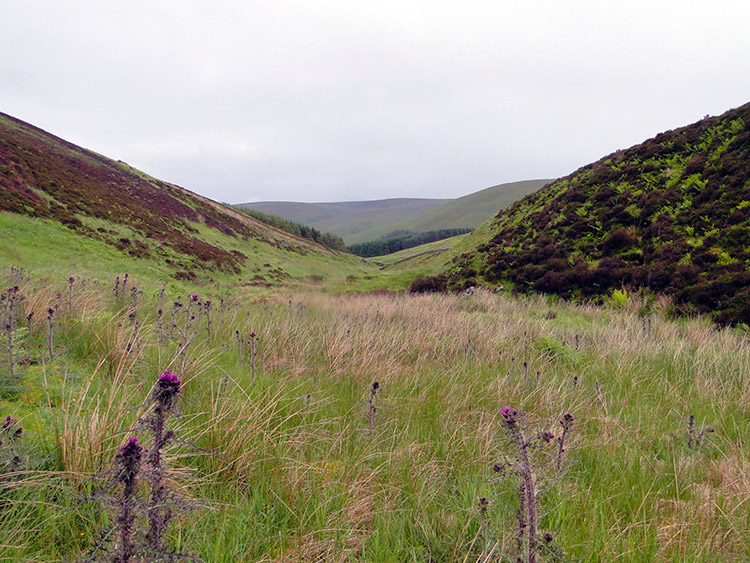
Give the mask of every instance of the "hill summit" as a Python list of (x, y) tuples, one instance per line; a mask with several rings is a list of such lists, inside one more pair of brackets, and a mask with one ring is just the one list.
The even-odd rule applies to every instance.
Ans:
[(750, 103), (715, 117), (708, 117), (691, 125), (660, 134), (644, 143), (610, 155), (580, 169), (501, 211), (492, 221), (489, 238), (474, 250), (457, 258), (447, 277), (448, 287), (458, 288), (477, 283), (512, 285), (516, 291), (534, 291), (555, 294), (565, 298), (594, 298), (623, 287), (671, 294), (682, 313), (712, 313), (718, 323), (750, 323)]

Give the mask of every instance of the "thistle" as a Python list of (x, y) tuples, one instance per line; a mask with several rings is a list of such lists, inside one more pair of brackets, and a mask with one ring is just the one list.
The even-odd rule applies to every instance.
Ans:
[(687, 444), (689, 449), (699, 448), (706, 434), (715, 432), (714, 431), (713, 427), (707, 426), (701, 426), (700, 430), (695, 428), (695, 417), (691, 413), (688, 423), (688, 437)]
[(256, 373), (256, 367), (255, 369), (256, 362), (257, 340), (256, 333), (251, 331), (250, 335), (251, 357), (251, 370), (252, 380), (255, 381)]
[(152, 431), (153, 437), (153, 444), (147, 455), (146, 461), (148, 468), (151, 496), (147, 508), (149, 527), (146, 537), (150, 549), (156, 553), (161, 553), (164, 549), (163, 536), (166, 530), (172, 512), (165, 506), (167, 491), (163, 483), (164, 469), (162, 454), (164, 448), (174, 436), (173, 432), (166, 429), (166, 419), (174, 410), (179, 395), (181, 391), (181, 383), (179, 377), (166, 370), (158, 379), (152, 393), (153, 410), (146, 422)]
[(114, 563), (128, 563), (134, 555), (135, 547), (133, 541), (134, 525), (136, 517), (136, 501), (137, 479), (140, 469), (143, 448), (138, 444), (137, 438), (130, 438), (127, 443), (118, 450), (115, 460), (116, 468), (116, 481), (122, 485), (122, 491), (118, 503), (119, 511), (116, 520), (120, 543), (113, 559)]
[(47, 320), (48, 330), (47, 339), (48, 353), (51, 362), (53, 358), (53, 340), (54, 320), (55, 310), (52, 308), (48, 308), (47, 313)]
[(572, 428), (574, 418), (571, 413), (566, 413), (560, 421), (560, 425), (562, 426), (562, 433), (556, 440), (558, 444), (558, 449), (556, 461), (556, 471), (559, 473), (561, 467), (563, 454), (565, 451), (565, 440), (568, 433)]
[(501, 408), (501, 414), (503, 418), (503, 426), (508, 432), (517, 448), (518, 453), (516, 462), (512, 466), (520, 475), (519, 491), (518, 530), (516, 538), (518, 551), (517, 561), (522, 561), (522, 555), (524, 551), (524, 539), (526, 538), (527, 549), (526, 547), (527, 563), (535, 563), (537, 552), (537, 515), (536, 488), (527, 448), (532, 444), (524, 438), (519, 422), (526, 414), (508, 406)]
[(18, 441), (23, 434), (23, 430), (18, 420), (8, 415), (3, 421), (0, 427), (0, 474), (17, 470), (22, 460), (18, 454)]
[(374, 381), (370, 388), (370, 393), (368, 401), (369, 405), (368, 411), (369, 427), (369, 432), (371, 435), (374, 430), (375, 421), (375, 417), (377, 412), (377, 408), (375, 405), (375, 400), (376, 394), (380, 386), (378, 382)]

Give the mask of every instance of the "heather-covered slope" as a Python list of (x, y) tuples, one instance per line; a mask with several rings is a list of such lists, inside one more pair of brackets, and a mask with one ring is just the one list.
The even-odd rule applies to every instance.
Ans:
[(659, 135), (638, 146), (619, 151), (585, 167), (510, 206), (493, 220), (491, 236), (475, 250), (458, 258), (448, 276), (449, 288), (482, 282), (495, 285), (511, 282), (518, 291), (533, 290), (568, 297), (592, 297), (604, 295), (619, 287), (644, 288), (673, 295), (683, 312), (713, 313), (718, 323), (750, 322), (750, 109), (750, 103), (717, 117)]
[[(148, 260), (153, 259), (170, 270), (175, 277), (192, 278), (198, 273), (247, 274), (265, 283), (288, 276), (288, 268), (296, 268), (303, 277), (306, 262), (311, 263), (310, 276), (326, 262), (328, 272), (336, 270), (336, 265), (343, 265), (341, 278), (374, 269), (341, 253), (333, 252), (301, 237), (297, 237), (261, 223), (241, 213), (169, 183), (152, 178), (128, 166), (72, 144), (24, 122), (0, 113), (0, 212), (9, 212), (23, 216), (50, 220), (88, 238), (117, 249), (127, 256)], [(24, 241), (11, 234), (10, 244), (25, 245)], [(282, 264), (285, 271), (283, 277), (278, 269)]]

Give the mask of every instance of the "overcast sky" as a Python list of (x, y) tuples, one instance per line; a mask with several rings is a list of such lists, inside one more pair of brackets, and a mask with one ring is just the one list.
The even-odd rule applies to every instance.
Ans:
[(636, 0), (395, 1), (321, 0), (133, 0), (123, 1), (0, 0), (0, 110), (80, 145), (217, 200), (232, 203), (266, 200), (334, 201), (413, 197), (459, 197), (499, 183), (527, 179), (560, 177), (611, 152), (750, 101), (750, 1)]

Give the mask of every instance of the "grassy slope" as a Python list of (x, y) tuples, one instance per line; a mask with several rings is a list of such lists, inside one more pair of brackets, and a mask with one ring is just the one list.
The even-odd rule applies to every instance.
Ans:
[(128, 166), (76, 146), (12, 117), (0, 114), (0, 227), (5, 242), (1, 253), (3, 265), (22, 267), (39, 274), (64, 264), (66, 268), (83, 270), (98, 278), (113, 278), (112, 272), (153, 271), (155, 277), (187, 278), (193, 276), (205, 283), (212, 281), (263, 286), (302, 281), (342, 288), (356, 286), (356, 281), (379, 274), (375, 267), (356, 257), (332, 251), (314, 243), (260, 223), (230, 208), (149, 176)]

